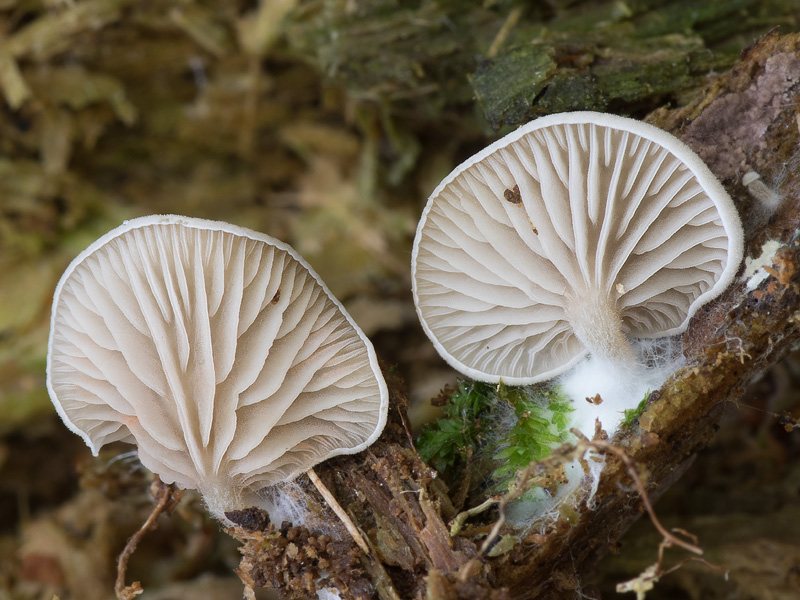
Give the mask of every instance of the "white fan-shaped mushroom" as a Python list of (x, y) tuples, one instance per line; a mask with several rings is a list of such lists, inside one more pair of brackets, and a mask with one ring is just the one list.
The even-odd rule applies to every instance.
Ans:
[(597, 113), (579, 112), (543, 117), (513, 132), (457, 167), (432, 193), (418, 227), (412, 258), (414, 298), (423, 327), (441, 355), (455, 368), (475, 379), (523, 385), (549, 379), (569, 369), (588, 352), (619, 365), (635, 360), (627, 339), (660, 337), (682, 332), (698, 307), (721, 293), (731, 283), (742, 256), (742, 231), (739, 217), (728, 195), (703, 162), (678, 139), (657, 128), (635, 120)]
[(103, 445), (116, 440), (137, 443), (141, 462), (165, 482), (200, 490), (215, 516), (247, 505), (256, 490), (294, 477), (329, 457), (361, 451), (375, 440), (385, 425), (388, 393), (371, 344), (309, 266), (290, 247), (266, 235), (224, 223), (176, 216), (152, 216), (131, 220), (96, 241), (70, 264), (55, 291), (47, 366), (47, 384), (54, 405), (67, 426), (85, 440), (95, 455)]

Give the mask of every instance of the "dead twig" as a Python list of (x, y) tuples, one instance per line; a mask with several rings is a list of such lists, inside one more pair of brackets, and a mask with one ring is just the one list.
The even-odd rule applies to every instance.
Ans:
[(125, 580), (128, 562), (143, 536), (151, 529), (155, 529), (158, 516), (165, 512), (170, 513), (181, 500), (184, 490), (175, 488), (172, 484), (165, 484), (157, 476), (152, 484), (150, 490), (156, 504), (148, 518), (140, 528), (128, 541), (118, 559), (117, 566), (117, 577), (115, 585), (115, 593), (118, 600), (130, 600), (143, 592), (140, 581), (135, 581), (130, 586), (125, 586)]
[(398, 407), (397, 411), (406, 434), (411, 449), (415, 452), (417, 451), (414, 443), (414, 439), (410, 429), (403, 411)]
[[(599, 451), (612, 454), (620, 459), (623, 463), (634, 484), (652, 524), (662, 536), (658, 549), (658, 558), (656, 563), (648, 567), (637, 577), (629, 581), (618, 584), (616, 589), (618, 593), (629, 591), (636, 592), (638, 600), (645, 600), (646, 592), (651, 590), (661, 577), (677, 570), (690, 561), (698, 561), (716, 570), (726, 570), (722, 567), (711, 563), (703, 558), (693, 557), (686, 558), (667, 570), (663, 570), (663, 555), (666, 548), (677, 546), (697, 555), (703, 555), (696, 536), (685, 530), (678, 528), (673, 528), (671, 533), (662, 525), (655, 512), (635, 462), (624, 450), (607, 442), (596, 440), (589, 440), (584, 438), (586, 445)], [(680, 534), (684, 539), (675, 535)], [(580, 436), (578, 432), (573, 433)]]
[[(589, 440), (584, 437), (581, 441), (589, 448), (593, 448), (601, 452), (613, 454), (623, 462), (633, 482), (653, 525), (663, 537), (664, 541), (662, 543), (665, 547), (678, 546), (697, 555), (702, 555), (704, 551), (697, 545), (695, 536), (681, 529), (674, 529), (675, 532), (693, 539), (695, 543), (691, 543), (674, 535), (665, 528), (658, 519), (638, 471), (637, 465), (624, 450), (607, 442), (595, 440)], [(582, 436), (577, 430), (571, 430), (575, 435)]]
[(306, 473), (313, 484), (336, 515), (341, 521), (355, 542), (366, 555), (370, 555), (370, 549), (357, 527), (349, 516), (341, 506), (330, 491), (324, 484), (312, 468)]

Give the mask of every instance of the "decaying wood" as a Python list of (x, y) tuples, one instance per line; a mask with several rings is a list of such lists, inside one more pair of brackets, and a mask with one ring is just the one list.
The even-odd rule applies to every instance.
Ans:
[(322, 495), (330, 508), (342, 522), (350, 534), (354, 541), (365, 554), (370, 554), (369, 548), (358, 529), (344, 510), (338, 503), (326, 486), (321, 481), (312, 468), (307, 473), (307, 475), (320, 494)]
[[(800, 169), (800, 142), (798, 114), (800, 103), (800, 36), (770, 34), (743, 53), (741, 63), (716, 81), (704, 98), (681, 110), (657, 110), (648, 120), (680, 137), (704, 158), (734, 199), (746, 225), (746, 257), (758, 256), (765, 240), (779, 240), (780, 246), (766, 261), (766, 277), (752, 290), (741, 277), (726, 293), (697, 314), (683, 340), (687, 364), (652, 397), (636, 428), (627, 428), (610, 442), (640, 467), (649, 498), (657, 498), (713, 436), (724, 407), (737, 401), (750, 381), (786, 354), (800, 339)], [(235, 534), (246, 541), (242, 567), (257, 585), (274, 584), (288, 597), (301, 593), (313, 596), (317, 578), (338, 589), (342, 598), (419, 598), (443, 600), (458, 598), (524, 599), (531, 598), (566, 598), (580, 591), (582, 577), (643, 512), (642, 500), (629, 479), (630, 461), (610, 455), (591, 508), (582, 503), (575, 514), (551, 524), (547, 531), (517, 541), (510, 549), (494, 557), (478, 552), (488, 527), (470, 527), (451, 537), (447, 524), (455, 515), (448, 493), (434, 471), (417, 456), (402, 420), (408, 403), (394, 380), (389, 424), (378, 442), (362, 454), (331, 460), (318, 468), (340, 503), (353, 517), (375, 551), (366, 556), (351, 542), (324, 542), (300, 528), (258, 526), (253, 532), (238, 527)], [(777, 208), (768, 208), (740, 182), (743, 174), (753, 170), (782, 200)], [(492, 526), (494, 514), (485, 512), (483, 525)], [(332, 544), (344, 544), (333, 554)]]

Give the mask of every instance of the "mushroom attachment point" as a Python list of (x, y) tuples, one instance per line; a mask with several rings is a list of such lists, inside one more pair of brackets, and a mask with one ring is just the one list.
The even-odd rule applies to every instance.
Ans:
[(95, 455), (104, 444), (119, 440), (136, 444), (141, 462), (165, 482), (200, 491), (213, 515), (223, 520), (225, 512), (258, 504), (258, 490), (293, 478), (332, 456), (359, 452), (372, 443), (382, 431), (387, 417), (388, 393), (372, 345), (311, 268), (290, 247), (266, 235), (225, 223), (168, 215), (132, 219), (95, 242), (69, 265), (55, 291), (47, 363), (47, 386), (56, 409), (68, 428), (82, 437)]
[(456, 168), (432, 193), (418, 226), (412, 259), (414, 301), (424, 329), (444, 359), (456, 369), (477, 380), (521, 385), (547, 380), (567, 371), (587, 354), (623, 370), (637, 366), (630, 339), (670, 336), (682, 332), (699, 307), (720, 294), (731, 282), (742, 258), (742, 229), (738, 213), (725, 190), (698, 156), (674, 136), (642, 122), (606, 114), (577, 112), (542, 117), (506, 136)]

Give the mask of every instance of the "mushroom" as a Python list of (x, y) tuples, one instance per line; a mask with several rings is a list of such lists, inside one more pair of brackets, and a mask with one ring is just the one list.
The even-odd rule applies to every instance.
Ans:
[(764, 208), (766, 208), (770, 214), (776, 210), (780, 205), (783, 199), (782, 195), (777, 191), (777, 187), (771, 188), (764, 182), (759, 174), (751, 170), (745, 173), (742, 177), (742, 185), (746, 187), (751, 196), (760, 202)]
[(171, 215), (133, 218), (93, 243), (68, 266), (55, 291), (47, 363), (47, 385), (53, 404), (67, 426), (83, 438), (95, 456), (103, 445), (118, 440), (137, 444), (140, 461), (165, 482), (200, 491), (212, 515), (222, 520), (226, 512), (258, 504), (258, 490), (296, 477), (332, 456), (360, 452), (380, 435), (387, 417), (388, 392), (372, 345), (308, 264), (287, 245), (268, 236), (230, 224)]
[(542, 117), (504, 137), (457, 167), (432, 193), (419, 223), (412, 254), (413, 294), (421, 324), (443, 358), (456, 369), (477, 380), (522, 385), (548, 380), (568, 370), (590, 353), (619, 372), (636, 371), (639, 362), (629, 340), (633, 338), (654, 338), (681, 333), (700, 306), (717, 296), (732, 282), (742, 256), (742, 226), (730, 197), (700, 158), (677, 138), (650, 125), (632, 119), (590, 112), (575, 112)]

